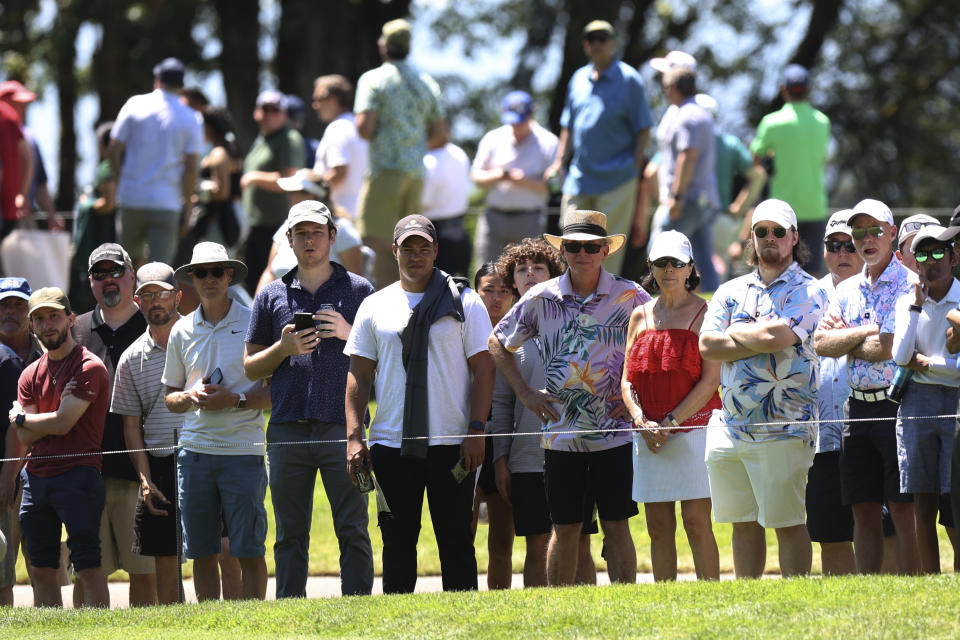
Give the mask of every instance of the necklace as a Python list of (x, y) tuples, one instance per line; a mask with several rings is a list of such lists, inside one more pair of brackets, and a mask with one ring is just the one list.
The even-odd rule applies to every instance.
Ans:
[(57, 384), (57, 377), (61, 374), (68, 363), (72, 355), (73, 351), (71, 351), (61, 362), (61, 364), (56, 373), (53, 373), (48, 362), (48, 370), (50, 373), (51, 380), (54, 386), (58, 385)]

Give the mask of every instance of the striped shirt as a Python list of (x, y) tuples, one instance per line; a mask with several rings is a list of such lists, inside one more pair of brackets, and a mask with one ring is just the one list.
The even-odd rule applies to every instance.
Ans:
[[(175, 446), (174, 431), (182, 429), (183, 415), (170, 412), (165, 405), (165, 386), (161, 381), (166, 359), (166, 350), (155, 342), (147, 330), (122, 353), (116, 369), (116, 375), (112, 397), (111, 411), (116, 414), (141, 417), (145, 447), (150, 448)], [(161, 457), (172, 454), (172, 450), (149, 451), (152, 456)]]

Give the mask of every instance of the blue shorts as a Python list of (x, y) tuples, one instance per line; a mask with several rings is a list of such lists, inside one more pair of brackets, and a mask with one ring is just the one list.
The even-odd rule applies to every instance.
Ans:
[(40, 477), (22, 470), (23, 492), (19, 515), (22, 532), (27, 542), (27, 550), (32, 567), (57, 569), (60, 564), (61, 525), (66, 527), (72, 564), (77, 571), (101, 567), (100, 527), (102, 514), (105, 504), (105, 489), (100, 471), (94, 467), (81, 465), (51, 477)]
[(940, 494), (950, 492), (950, 474), (951, 456), (956, 419), (952, 417), (942, 418), (923, 418), (922, 416), (952, 415), (956, 413), (959, 392), (957, 388), (911, 381), (905, 389), (896, 424), (896, 437), (900, 479), (900, 492), (905, 493), (917, 493)]
[(231, 555), (238, 558), (264, 557), (267, 521), (264, 503), (267, 481), (264, 456), (258, 455), (213, 455), (182, 450), (178, 453), (179, 475), (178, 490), (183, 529), (184, 552), (187, 558), (194, 559), (217, 555), (221, 550), (221, 508), (230, 537)]

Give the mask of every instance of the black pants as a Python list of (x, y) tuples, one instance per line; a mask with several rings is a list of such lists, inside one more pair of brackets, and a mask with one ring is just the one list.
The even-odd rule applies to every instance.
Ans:
[(449, 274), (465, 276), (472, 279), (472, 274), (468, 273), (472, 256), (472, 243), (463, 226), (463, 215), (454, 218), (442, 219), (432, 221), (437, 231), (439, 250), (436, 262), (436, 266)]
[(251, 228), (244, 247), (244, 260), (248, 270), (245, 287), (252, 297), (255, 293), (257, 284), (267, 264), (273, 242), (272, 237), (279, 225), (272, 226), (255, 226)]
[[(954, 433), (953, 446), (951, 457), (951, 473), (950, 496), (952, 504), (954, 527), (960, 522), (960, 441), (957, 440), (960, 438), (960, 423), (959, 421)], [(940, 506), (942, 511), (943, 505)]]
[(443, 591), (476, 590), (478, 586), (476, 561), (471, 523), (474, 485), (474, 472), (458, 483), (450, 472), (460, 458), (460, 445), (429, 446), (426, 460), (420, 461), (401, 458), (400, 449), (374, 444), (371, 448), (374, 471), (392, 513), (392, 518), (379, 517), (379, 524), (383, 541), (383, 593), (413, 593), (417, 579), (417, 545), (420, 529), (424, 488), (426, 492), (440, 559)]

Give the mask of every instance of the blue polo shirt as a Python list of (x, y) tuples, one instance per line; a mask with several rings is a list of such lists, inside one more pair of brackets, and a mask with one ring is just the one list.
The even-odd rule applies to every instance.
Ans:
[(562, 127), (570, 130), (573, 154), (563, 191), (572, 195), (595, 195), (609, 191), (636, 177), (635, 145), (636, 137), (642, 130), (652, 128), (653, 122), (641, 77), (635, 69), (619, 60), (615, 60), (595, 81), (591, 78), (593, 65), (589, 64), (577, 70), (570, 79), (560, 123)]
[[(313, 420), (345, 424), (345, 386), (350, 358), (343, 353), (345, 342), (337, 338), (323, 338), (313, 353), (287, 357), (273, 373), (271, 387), (272, 410), (270, 420), (275, 423)], [(245, 342), (267, 347), (279, 340), (283, 326), (294, 323), (294, 314), (298, 312), (317, 313), (321, 304), (331, 304), (352, 326), (359, 304), (375, 290), (367, 280), (349, 272), (342, 265), (333, 262), (333, 275), (313, 294), (302, 288), (296, 277), (296, 268), (264, 287), (255, 297)]]

